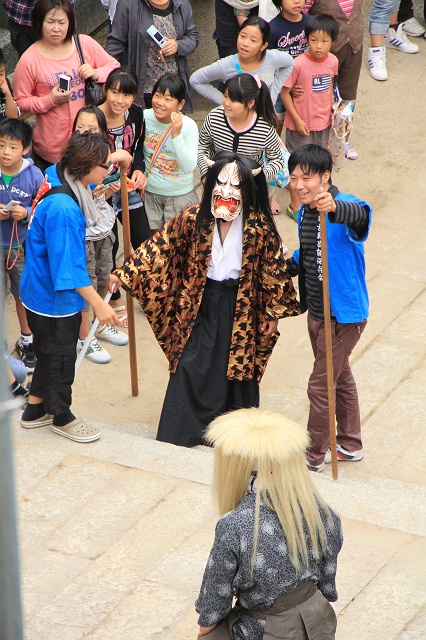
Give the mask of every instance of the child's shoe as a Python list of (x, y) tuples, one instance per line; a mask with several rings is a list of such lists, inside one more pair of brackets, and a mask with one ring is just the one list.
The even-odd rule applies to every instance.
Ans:
[(345, 145), (345, 157), (350, 160), (356, 160), (358, 157), (358, 153), (355, 149), (351, 144), (350, 142), (346, 142)]
[(17, 354), (20, 359), (25, 365), (27, 371), (32, 372), (36, 365), (37, 360), (34, 351), (32, 343), (28, 344), (23, 344), (20, 338), (15, 344), (15, 349)]
[(114, 345), (121, 346), (128, 344), (128, 335), (122, 331), (118, 331), (115, 327), (103, 325), (97, 328), (95, 334), (97, 338), (107, 341)]
[(279, 215), (281, 212), (281, 207), (278, 201), (274, 199), (271, 199), (270, 201), (270, 205), (271, 211), (273, 215)]
[(286, 214), (296, 222), (298, 222), (299, 213), (300, 209), (294, 210), (289, 204), (286, 210)]
[[(101, 346), (96, 338), (93, 338), (90, 343), (87, 349), (84, 357), (93, 362), (101, 364), (108, 363), (112, 360), (112, 358), (108, 351)], [(85, 340), (78, 339), (77, 346), (77, 354), (80, 352), (83, 346)]]

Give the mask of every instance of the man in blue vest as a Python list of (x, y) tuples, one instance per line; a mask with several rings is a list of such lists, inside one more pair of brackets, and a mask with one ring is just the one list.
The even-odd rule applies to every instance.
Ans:
[(362, 445), (359, 402), (356, 384), (349, 363), (349, 357), (366, 326), (368, 314), (368, 295), (365, 277), (364, 242), (367, 238), (371, 221), (372, 209), (367, 203), (350, 194), (341, 193), (331, 182), (332, 158), (330, 152), (315, 144), (308, 144), (300, 147), (291, 154), (288, 162), (291, 184), (297, 192), (302, 204), (299, 215), (298, 228), (300, 247), (287, 262), (290, 275), (299, 275), (300, 304), (301, 312), (308, 311), (308, 330), (315, 359), (308, 385), (308, 395), (310, 403), (308, 426), (311, 442), (307, 455), (308, 469), (318, 472), (324, 470), (324, 462), (331, 462), (331, 453), (329, 449), (329, 426), (322, 284), (322, 259), (319, 217), (320, 212), (326, 212), (329, 284), (337, 431), (337, 460), (360, 461), (364, 454)]

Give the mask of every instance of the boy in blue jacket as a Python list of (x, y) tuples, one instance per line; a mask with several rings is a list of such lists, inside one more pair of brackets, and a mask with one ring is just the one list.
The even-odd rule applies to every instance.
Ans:
[[(28, 220), (34, 199), (43, 180), (43, 175), (30, 159), (22, 158), (30, 149), (32, 134), (32, 129), (29, 124), (16, 118), (8, 118), (0, 122), (0, 238), (4, 271), (9, 276), (11, 292), (15, 300), (16, 311), (20, 327), (21, 335), (16, 344), (16, 350), (18, 355), (30, 372), (35, 368), (36, 360), (33, 349), (33, 338), (27, 320), (25, 310), (19, 298), (19, 289), (22, 272), (25, 260), (25, 242)], [(4, 278), (2, 287), (6, 290), (6, 278)]]
[(363, 458), (359, 404), (356, 384), (349, 363), (349, 357), (366, 326), (369, 306), (365, 275), (364, 243), (367, 238), (371, 221), (372, 209), (367, 203), (350, 194), (343, 194), (331, 183), (332, 157), (329, 151), (315, 144), (306, 144), (293, 151), (288, 161), (290, 181), (302, 204), (299, 214), (298, 224), (300, 247), (287, 262), (289, 272), (291, 276), (299, 275), (300, 307), (302, 312), (308, 310), (308, 330), (315, 359), (308, 385), (310, 409), (307, 427), (310, 435), (310, 446), (307, 452), (307, 464), (310, 471), (321, 472), (324, 468), (324, 462), (331, 462), (331, 454), (329, 450), (329, 426), (322, 284), (322, 258), (319, 219), (319, 212), (326, 212), (331, 324), (332, 328), (333, 370), (335, 387), (337, 434), (337, 460), (357, 461)]

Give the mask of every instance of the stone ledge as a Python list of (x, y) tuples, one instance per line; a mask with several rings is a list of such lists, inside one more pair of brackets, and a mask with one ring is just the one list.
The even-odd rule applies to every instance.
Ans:
[[(53, 449), (68, 455), (78, 455), (133, 468), (186, 480), (205, 485), (210, 485), (212, 480), (213, 460), (212, 450), (204, 447), (197, 449), (188, 449), (156, 441), (143, 435), (138, 435), (136, 430), (143, 429), (143, 425), (126, 428), (91, 422), (102, 429), (102, 437), (96, 442), (86, 446), (64, 439), (60, 439), (47, 428), (27, 431), (19, 429), (17, 417), (13, 421), (16, 448), (21, 444), (35, 443), (39, 448)], [(325, 498), (342, 516), (417, 535), (423, 535), (425, 530), (425, 519), (423, 506), (425, 502), (425, 488), (412, 483), (378, 477), (370, 473), (363, 472), (363, 462), (339, 464), (339, 480), (335, 483), (331, 477), (331, 465), (327, 465), (323, 474), (312, 474), (313, 479)]]

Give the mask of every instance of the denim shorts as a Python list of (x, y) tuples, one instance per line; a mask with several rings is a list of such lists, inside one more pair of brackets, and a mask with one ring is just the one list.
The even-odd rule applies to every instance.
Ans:
[(281, 98), (279, 94), (278, 96), (275, 105), (275, 111), (277, 118), (279, 121), (283, 121), (284, 119), (285, 112), (286, 110), (284, 106)]
[[(7, 282), (6, 273), (9, 277), (11, 294), (16, 298), (19, 298), (19, 289), (21, 277), (25, 261), (25, 255), (23, 247), (15, 248), (10, 249), (10, 254), (8, 258), (9, 248), (7, 247), (2, 247), (2, 260), (4, 268), (3, 273), (3, 280), (2, 287), (4, 292), (6, 292)], [(6, 266), (11, 266), (15, 259), (17, 258), (13, 267), (9, 271)]]
[(388, 29), (390, 24), (390, 19), (392, 14), (398, 11), (400, 3), (400, 0), (374, 0), (369, 19), (369, 33), (375, 35), (386, 35)]

